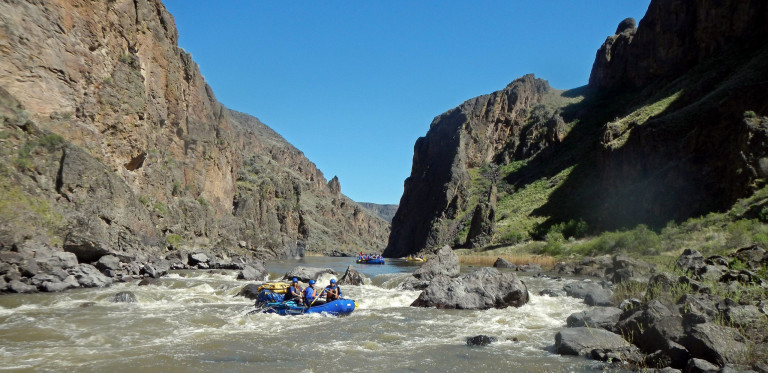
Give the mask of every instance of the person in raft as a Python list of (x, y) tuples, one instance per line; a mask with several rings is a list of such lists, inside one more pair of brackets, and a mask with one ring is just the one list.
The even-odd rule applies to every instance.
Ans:
[(299, 284), (298, 279), (294, 277), (292, 280), (292, 285), (288, 289), (285, 296), (284, 301), (294, 300), (298, 305), (302, 304), (302, 297), (303, 295), (301, 286)]
[(320, 305), (325, 303), (325, 302), (318, 300), (319, 296), (316, 289), (314, 288), (315, 280), (309, 280), (309, 285), (304, 291), (304, 297), (305, 305), (309, 307), (310, 306), (315, 306)]
[(339, 299), (342, 295), (342, 292), (337, 284), (335, 279), (331, 279), (329, 285), (324, 288), (323, 292), (326, 296), (326, 301), (329, 302)]

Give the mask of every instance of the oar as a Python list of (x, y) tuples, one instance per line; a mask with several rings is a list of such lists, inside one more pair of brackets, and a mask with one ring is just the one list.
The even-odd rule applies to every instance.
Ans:
[(326, 292), (326, 291), (324, 288), (323, 291), (319, 294), (318, 295), (318, 296), (314, 298), (310, 305), (309, 304), (308, 308), (312, 306), (316, 300), (320, 298), (322, 295), (322, 294)]

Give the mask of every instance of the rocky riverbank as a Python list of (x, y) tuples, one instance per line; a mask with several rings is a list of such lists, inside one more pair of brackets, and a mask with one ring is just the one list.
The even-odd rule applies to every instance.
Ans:
[[(552, 297), (567, 296), (581, 298), (591, 309), (573, 314), (564, 321), (565, 327), (554, 336), (554, 351), (563, 355), (576, 355), (607, 362), (621, 369), (673, 372), (677, 371), (696, 372), (768, 371), (768, 253), (759, 246), (748, 246), (725, 256), (716, 255), (705, 257), (696, 250), (685, 250), (676, 261), (673, 268), (665, 269), (622, 254), (587, 257), (573, 263), (559, 262), (551, 272), (538, 272), (535, 276), (560, 277), (565, 283), (562, 287), (542, 290), (538, 295)], [(412, 305), (442, 308), (485, 309), (492, 307), (494, 297), (514, 301), (497, 303), (494, 307), (521, 306), (527, 302), (528, 296), (518, 296), (521, 289), (528, 290), (512, 271), (529, 270), (526, 265), (517, 267), (499, 258), (494, 267), (505, 268), (504, 273), (489, 267), (459, 277), (458, 258), (449, 247), (445, 247), (401, 284), (402, 289), (425, 289)], [(495, 337), (481, 336), (490, 343)], [(507, 287), (510, 281), (521, 285)]]
[(219, 269), (240, 270), (239, 278), (247, 280), (262, 280), (267, 274), (262, 262), (254, 257), (222, 252), (173, 250), (163, 254), (151, 255), (142, 251), (114, 252), (102, 252), (84, 245), (69, 251), (64, 251), (48, 245), (28, 241), (23, 245), (15, 246), (12, 250), (0, 251), (0, 292), (26, 293), (35, 292), (53, 292), (82, 287), (101, 287), (108, 286), (115, 282), (125, 282), (148, 278), (159, 278), (173, 269)]

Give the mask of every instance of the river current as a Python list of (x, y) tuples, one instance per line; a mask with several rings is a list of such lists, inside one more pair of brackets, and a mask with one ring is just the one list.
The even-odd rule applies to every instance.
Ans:
[[(18, 294), (0, 295), (0, 371), (189, 372), (205, 371), (228, 372), (422, 372), (551, 372), (590, 371), (600, 367), (597, 363), (581, 358), (560, 356), (554, 353), (554, 336), (570, 314), (587, 308), (578, 298), (537, 296), (543, 288), (561, 288), (563, 283), (552, 279), (521, 276), (531, 295), (531, 301), (523, 307), (474, 311), (408, 307), (420, 292), (396, 290), (397, 284), (417, 267), (412, 263), (391, 258), (386, 265), (355, 265), (356, 269), (371, 278), (371, 283), (361, 286), (342, 286), (344, 296), (355, 300), (358, 308), (346, 318), (320, 315), (284, 316), (248, 312), (254, 309), (252, 300), (234, 296), (247, 282), (236, 280), (237, 271), (175, 271), (161, 278), (159, 285), (138, 287), (138, 282), (119, 283), (107, 288), (73, 290), (60, 293)], [(332, 268), (342, 275), (354, 258), (307, 257), (303, 259), (267, 263), (270, 280), (275, 280), (297, 265)], [(466, 338), (480, 334), (496, 337), (499, 341), (483, 347), (467, 347)], [(113, 303), (112, 298), (120, 291), (132, 291), (139, 300), (135, 303)], [(330, 275), (317, 281), (324, 286), (331, 279)], [(461, 268), (466, 273), (473, 268)]]

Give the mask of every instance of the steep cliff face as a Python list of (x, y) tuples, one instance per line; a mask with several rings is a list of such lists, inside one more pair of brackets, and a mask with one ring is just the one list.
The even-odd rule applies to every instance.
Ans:
[(592, 162), (583, 162), (577, 173), (585, 177), (570, 179), (553, 197), (546, 210), (558, 219), (579, 215), (601, 228), (614, 228), (642, 223), (658, 226), (670, 221), (727, 209), (736, 199), (746, 197), (762, 185), (768, 170), (768, 139), (763, 115), (767, 114), (768, 100), (763, 94), (768, 76), (768, 25), (768, 4), (760, 1), (668, 1), (652, 1), (647, 13), (636, 30), (627, 30), (609, 38), (598, 52), (590, 79), (590, 85), (598, 95), (609, 92), (613, 95), (631, 97), (619, 118), (602, 124), (601, 139)]
[(26, 219), (11, 218), (3, 210), (0, 247), (10, 248), (30, 238), (77, 252), (164, 252), (168, 250), (214, 249), (223, 251), (249, 249), (262, 257), (302, 254), (304, 250), (323, 252), (354, 252), (384, 246), (389, 224), (369, 214), (340, 193), (339, 179), (329, 187), (322, 173), (303, 154), (253, 117), (227, 110), (217, 100), (189, 55), (177, 46), (177, 32), (172, 18), (159, 0), (63, 1), (38, 2), (12, 1), (0, 3), (0, 86), (2, 94), (3, 191), (6, 196), (20, 196), (23, 208), (3, 197), (4, 207), (15, 206), (28, 214)]
[[(481, 192), (483, 196), (474, 194), (469, 171), (490, 163), (508, 162), (527, 158), (562, 139), (566, 131), (565, 124), (555, 108), (562, 99), (560, 91), (553, 90), (546, 82), (529, 75), (510, 83), (504, 90), (472, 99), (434, 119), (426, 136), (418, 139), (414, 148), (414, 159), (411, 175), (405, 182), (405, 190), (393, 222), (392, 231), (385, 255), (390, 256), (402, 256), (426, 247), (438, 247), (451, 242), (470, 221), (476, 205), (483, 199), (489, 210), (495, 202), (495, 195), (488, 189)], [(477, 215), (487, 217), (494, 214), (487, 212)]]
[[(412, 175), (408, 178), (385, 255), (398, 256), (448, 243), (470, 247), (514, 243), (555, 223), (583, 219), (594, 229), (611, 229), (643, 223), (658, 226), (670, 221), (727, 208), (735, 201), (763, 185), (768, 171), (768, 101), (762, 93), (768, 80), (768, 5), (762, 1), (708, 1), (654, 0), (637, 28), (633, 19), (624, 20), (598, 51), (588, 87), (559, 93), (559, 100), (550, 100), (544, 115), (517, 115), (517, 122), (536, 129), (534, 137), (492, 116), (473, 115), (479, 108), (494, 107), (484, 95), (436, 118), (426, 137), (416, 142)], [(545, 95), (509, 94), (508, 106), (523, 108), (517, 113), (534, 113)]]

